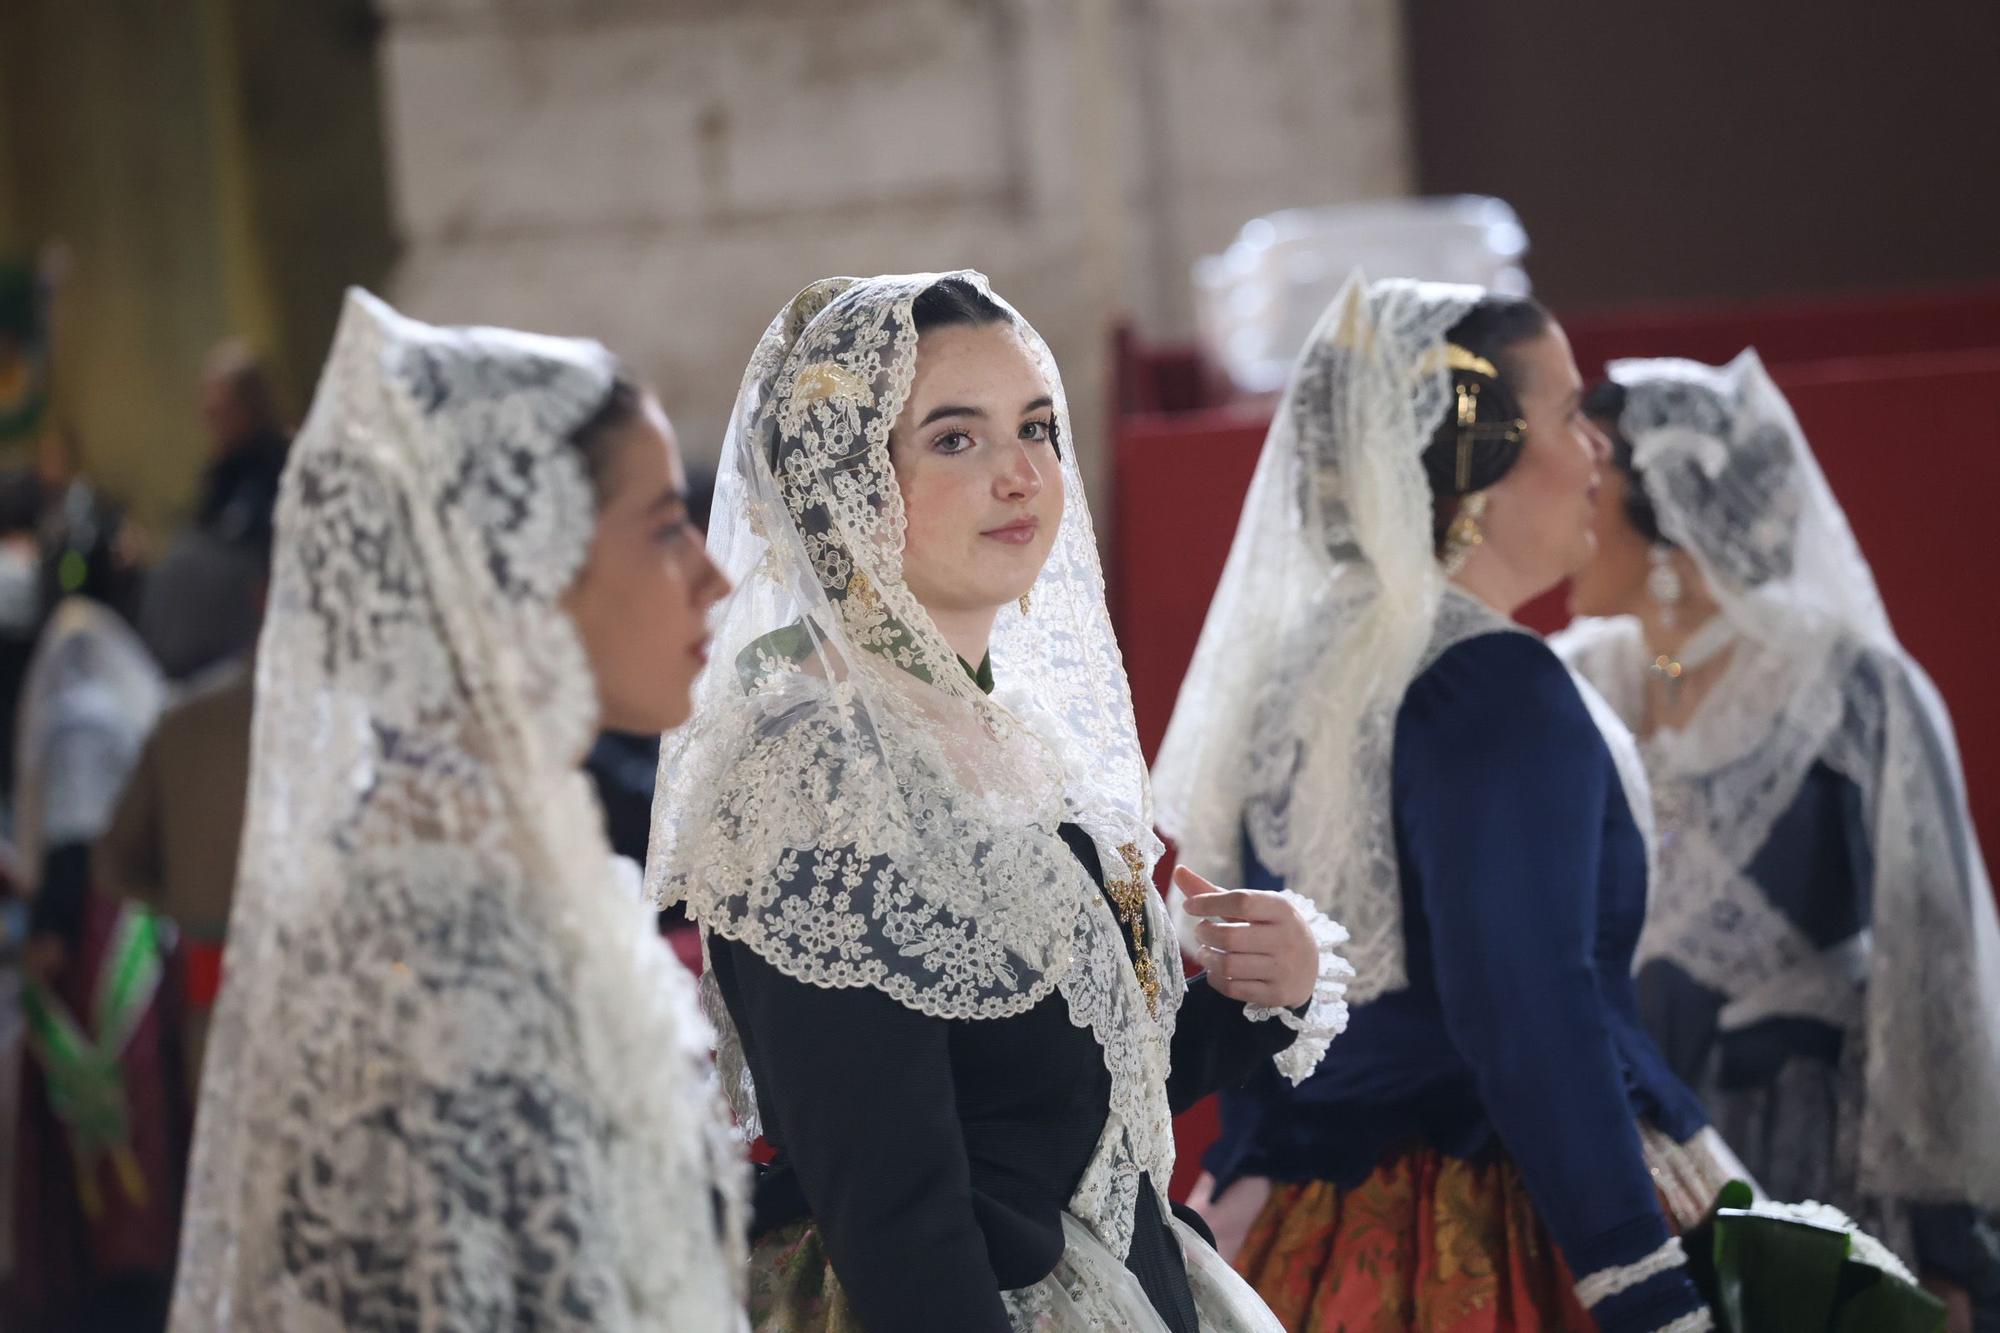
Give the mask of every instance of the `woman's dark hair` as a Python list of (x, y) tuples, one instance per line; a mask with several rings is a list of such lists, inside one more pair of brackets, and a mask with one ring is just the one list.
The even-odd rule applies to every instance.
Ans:
[(618, 437), (642, 413), (645, 396), (637, 382), (621, 371), (616, 376), (604, 400), (594, 412), (570, 433), (569, 440), (583, 455), (601, 504), (605, 498), (604, 488)]
[(1648, 543), (1659, 544), (1665, 541), (1653, 506), (1633, 461), (1633, 446), (1620, 425), (1627, 403), (1627, 390), (1615, 381), (1605, 380), (1590, 388), (1583, 398), (1583, 411), (1610, 440), (1612, 462), (1626, 480), (1624, 507), (1627, 520)]
[(943, 278), (920, 293), (912, 304), (912, 320), (919, 335), (937, 328), (954, 326), (977, 327), (1013, 322), (1009, 312), (963, 278)]
[[(979, 328), (1014, 323), (1014, 315), (965, 279), (951, 277), (942, 279), (920, 293), (912, 303), (912, 322), (919, 336), (938, 328), (951, 327)], [(1059, 457), (1067, 446), (1062, 439), (1055, 438), (1054, 445)]]
[[(1486, 489), (1501, 479), (1517, 462), (1525, 443), (1517, 431), (1512, 438), (1502, 438), (1502, 431), (1522, 417), (1520, 402), (1520, 371), (1515, 354), (1520, 345), (1546, 333), (1554, 323), (1548, 311), (1533, 299), (1487, 295), (1446, 332), (1446, 341), (1492, 364), (1499, 377), (1455, 366), (1450, 372), (1454, 391), (1452, 404), (1437, 423), (1421, 458), (1434, 501), (1433, 546), (1442, 552), (1446, 532), (1456, 514), (1458, 497)], [(1456, 413), (1456, 392), (1461, 386), (1476, 394), (1476, 424), (1495, 428), (1475, 441), (1461, 486), (1459, 455), (1460, 427)]]
[[(1785, 423), (1733, 393), (1705, 384), (1671, 379), (1646, 385), (1636, 396), (1617, 383), (1597, 386), (1585, 397), (1585, 412), (1612, 436), (1612, 460), (1628, 480), (1625, 513), (1635, 529), (1649, 542), (1680, 545), (1663, 534), (1651, 496), (1658, 490), (1679, 516), (1687, 537), (1714, 571), (1741, 588), (1755, 588), (1793, 573), (1802, 500), (1794, 480), (1798, 464), (1794, 438)], [(1627, 421), (1640, 437), (1662, 429), (1705, 437), (1724, 446), (1723, 463), (1717, 473), (1680, 456), (1661, 463), (1650, 491), (1635, 464), (1633, 444), (1623, 429)]]

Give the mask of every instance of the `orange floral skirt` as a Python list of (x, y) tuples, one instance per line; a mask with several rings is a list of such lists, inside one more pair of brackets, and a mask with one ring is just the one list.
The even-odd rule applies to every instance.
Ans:
[(1276, 1184), (1234, 1263), (1289, 1331), (1301, 1333), (1595, 1333), (1597, 1325), (1576, 1298), (1571, 1274), (1510, 1162), (1473, 1163), (1417, 1148), (1387, 1160), (1355, 1188), (1343, 1191), (1328, 1183)]

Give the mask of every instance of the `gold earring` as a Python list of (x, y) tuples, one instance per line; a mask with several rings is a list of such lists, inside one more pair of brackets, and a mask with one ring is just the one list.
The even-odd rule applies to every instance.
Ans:
[(1025, 592), (1018, 598), (1018, 603), (1021, 614), (1025, 617), (1030, 613), (1031, 601), (1031, 592)]
[(859, 612), (870, 617), (880, 614), (883, 608), (879, 594), (862, 570), (857, 568), (853, 572), (846, 588), (847, 598)]
[(1484, 491), (1461, 497), (1458, 510), (1447, 530), (1441, 561), (1442, 571), (1448, 579), (1461, 571), (1485, 539), (1480, 521), (1488, 510), (1489, 497)]

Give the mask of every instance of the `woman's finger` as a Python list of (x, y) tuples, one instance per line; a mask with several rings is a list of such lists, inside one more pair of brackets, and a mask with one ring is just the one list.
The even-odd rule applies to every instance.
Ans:
[(1278, 923), (1247, 922), (1211, 919), (1198, 921), (1194, 930), (1197, 942), (1238, 953), (1273, 954), (1283, 951), (1289, 937)]
[(1254, 927), (1249, 923), (1215, 919), (1201, 919), (1195, 926), (1194, 935), (1197, 942), (1232, 951), (1242, 950), (1257, 951), (1252, 944)]
[(1279, 1008), (1278, 991), (1269, 981), (1247, 980), (1210, 981), (1215, 989), (1229, 998), (1247, 1004), (1260, 1004)]
[(1245, 919), (1245, 910), (1256, 895), (1248, 891), (1215, 889), (1211, 887), (1201, 893), (1189, 895), (1185, 900), (1185, 908), (1191, 915), (1212, 918)]
[(1184, 896), (1190, 898), (1200, 895), (1212, 894), (1218, 891), (1216, 886), (1185, 864), (1176, 867), (1172, 878), (1174, 885), (1180, 889)]
[(1185, 902), (1186, 911), (1192, 916), (1258, 922), (1282, 921), (1297, 914), (1289, 901), (1276, 893), (1252, 890), (1213, 890), (1199, 895), (1189, 895)]
[(1251, 981), (1263, 982), (1273, 980), (1279, 970), (1277, 961), (1268, 955), (1227, 952), (1219, 955), (1222, 961), (1222, 968), (1232, 983)]

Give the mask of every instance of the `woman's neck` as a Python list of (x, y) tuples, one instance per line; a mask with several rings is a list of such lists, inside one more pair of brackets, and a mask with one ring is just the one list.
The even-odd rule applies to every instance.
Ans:
[(1460, 589), (1501, 614), (1511, 618), (1517, 610), (1545, 589), (1533, 587), (1496, 558), (1484, 558), (1488, 553), (1482, 549), (1449, 581)]
[(926, 607), (930, 616), (945, 641), (961, 659), (975, 667), (987, 658), (992, 630), (1000, 608), (942, 611)]
[(1685, 595), (1669, 610), (1647, 595), (1628, 611), (1638, 620), (1648, 653), (1657, 656), (1678, 657), (1685, 645), (1719, 613), (1719, 606), (1698, 581), (1687, 583)]

